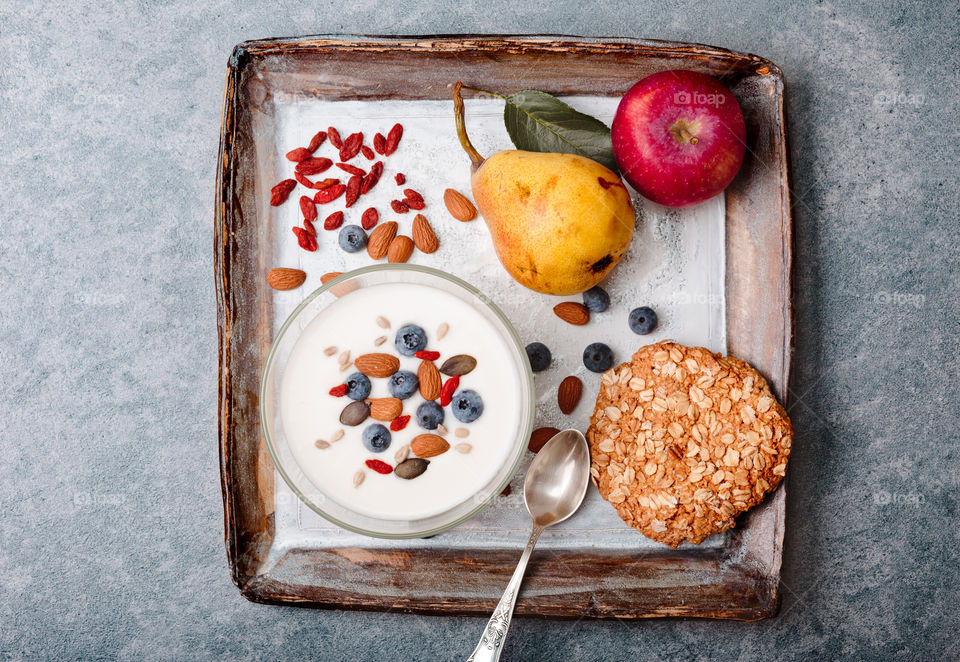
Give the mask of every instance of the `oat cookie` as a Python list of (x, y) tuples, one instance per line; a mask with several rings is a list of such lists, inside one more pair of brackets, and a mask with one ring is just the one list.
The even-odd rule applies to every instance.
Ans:
[(685, 540), (699, 544), (709, 535), (734, 527), (734, 517), (761, 502), (765, 495), (775, 489), (784, 475), (794, 432), (785, 410), (777, 401), (764, 378), (745, 361), (712, 353), (703, 347), (688, 347), (668, 341), (640, 348), (629, 363), (624, 363), (602, 374), (600, 391), (587, 434), (592, 456), (591, 475), (602, 496), (613, 505), (623, 519), (649, 537), (675, 548)]

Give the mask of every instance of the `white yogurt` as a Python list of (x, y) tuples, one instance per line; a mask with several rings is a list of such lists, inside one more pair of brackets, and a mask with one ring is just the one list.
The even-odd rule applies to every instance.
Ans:
[[(508, 459), (508, 452), (520, 428), (522, 377), (505, 338), (480, 312), (453, 294), (420, 284), (398, 283), (364, 287), (333, 302), (306, 326), (293, 349), (282, 380), (280, 406), (284, 434), (300, 468), (317, 489), (346, 508), (376, 518), (409, 521), (437, 515), (479, 494)], [(331, 388), (343, 383), (356, 369), (339, 370), (338, 355), (349, 349), (352, 358), (371, 352), (386, 352), (400, 357), (400, 369), (416, 373), (421, 360), (400, 355), (393, 346), (396, 330), (408, 322), (422, 327), (428, 336), (426, 349), (440, 352), (437, 366), (452, 355), (469, 354), (477, 359), (476, 369), (461, 377), (460, 389), (471, 389), (480, 394), (485, 409), (475, 422), (461, 424), (447, 406), (444, 419), (450, 450), (432, 458), (426, 472), (411, 480), (369, 470), (363, 462), (377, 458), (395, 467), (394, 453), (419, 434), (437, 432), (420, 428), (416, 421), (416, 409), (424, 400), (418, 392), (403, 402), (403, 413), (413, 416), (405, 430), (393, 432), (390, 447), (377, 454), (366, 449), (361, 441), (364, 428), (379, 422), (370, 418), (354, 428), (339, 424), (339, 414), (352, 399), (328, 395)], [(371, 378), (371, 398), (391, 397), (387, 379)], [(331, 440), (340, 429), (345, 435), (325, 449), (316, 448), (316, 439)], [(452, 447), (464, 441), (473, 449), (464, 455)], [(359, 469), (365, 473), (363, 483), (354, 488), (354, 475)], [(376, 324), (378, 315), (387, 319), (392, 327), (384, 329)], [(438, 341), (437, 329), (446, 322), (450, 330)], [(456, 428), (470, 430), (466, 438), (455, 437)], [(378, 348), (373, 341), (384, 334), (388, 340)], [(328, 357), (324, 350), (334, 345), (338, 352)]]

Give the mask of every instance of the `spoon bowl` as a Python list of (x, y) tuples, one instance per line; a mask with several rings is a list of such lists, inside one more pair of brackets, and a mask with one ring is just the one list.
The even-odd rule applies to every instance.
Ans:
[(589, 480), (589, 450), (583, 434), (577, 430), (569, 429), (557, 434), (543, 447), (531, 463), (526, 475), (524, 485), (524, 500), (528, 511), (537, 525), (546, 527), (569, 518), (580, 506), (584, 498)]

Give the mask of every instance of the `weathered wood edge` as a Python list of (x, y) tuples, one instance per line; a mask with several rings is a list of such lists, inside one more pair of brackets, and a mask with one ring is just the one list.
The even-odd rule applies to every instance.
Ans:
[(224, 92), (216, 180), (214, 251), (216, 281), (215, 285), (217, 305), (218, 347), (218, 418), (219, 454), (222, 498), (224, 511), (224, 535), (228, 561), (233, 582), (243, 591), (244, 586), (238, 571), (236, 560), (239, 552), (231, 488), (232, 480), (230, 465), (231, 450), (229, 442), (231, 417), (230, 342), (232, 313), (229, 303), (229, 232), (228, 225), (230, 216), (228, 212), (231, 162), (233, 155), (233, 135), (239, 48), (235, 50), (228, 65)]

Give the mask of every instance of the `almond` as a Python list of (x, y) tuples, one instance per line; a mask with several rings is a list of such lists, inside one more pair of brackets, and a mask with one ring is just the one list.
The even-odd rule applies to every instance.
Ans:
[(411, 257), (414, 247), (414, 243), (409, 236), (401, 235), (394, 238), (390, 243), (387, 255), (389, 263), (405, 263)]
[(560, 432), (557, 428), (549, 427), (542, 427), (537, 429), (532, 433), (528, 445), (528, 449), (533, 452), (536, 453), (554, 436)]
[(305, 272), (299, 269), (287, 268), (274, 268), (269, 271), (267, 279), (268, 284), (273, 288), (277, 290), (289, 290), (294, 289), (302, 285), (306, 278)]
[(448, 188), (444, 193), (444, 201), (449, 212), (454, 218), (460, 221), (465, 222), (471, 221), (476, 218), (477, 211), (473, 203), (465, 196), (456, 190)]
[(442, 385), (442, 379), (436, 365), (431, 361), (421, 361), (418, 371), (419, 390), (422, 397), (426, 400), (434, 400), (440, 396)]
[(561, 319), (573, 325), (584, 325), (588, 323), (590, 315), (588, 309), (582, 304), (575, 302), (562, 302), (553, 308), (554, 313)]
[(329, 272), (321, 275), (321, 284), (325, 284), (329, 281), (343, 274), (340, 272)]
[(389, 397), (383, 398), (373, 398), (368, 400), (370, 407), (370, 417), (376, 420), (389, 422), (398, 417), (402, 412), (402, 402), (397, 398)]
[(369, 353), (357, 357), (354, 363), (357, 370), (370, 377), (381, 378), (386, 378), (396, 373), (399, 368), (399, 359), (394, 355), (383, 353)]
[(423, 214), (417, 214), (413, 220), (412, 229), (412, 239), (418, 250), (426, 254), (434, 253), (439, 248), (439, 241), (429, 222)]
[(394, 220), (386, 223), (382, 223), (372, 230), (369, 236), (367, 246), (367, 251), (370, 257), (375, 260), (379, 260), (387, 255), (390, 244), (396, 235), (398, 225)]
[[(330, 292), (336, 296), (341, 297), (354, 291), (357, 287), (356, 281), (352, 280), (337, 285), (331, 288)], [(321, 276), (321, 283), (325, 284), (329, 281), (343, 274), (340, 272), (329, 272)]]
[(411, 452), (418, 457), (423, 458), (433, 457), (441, 454), (447, 451), (450, 447), (449, 443), (440, 436), (433, 434), (420, 434), (413, 439), (410, 445)]
[(572, 375), (565, 378), (558, 387), (558, 405), (563, 414), (568, 415), (575, 409), (582, 395), (583, 385), (580, 379)]

